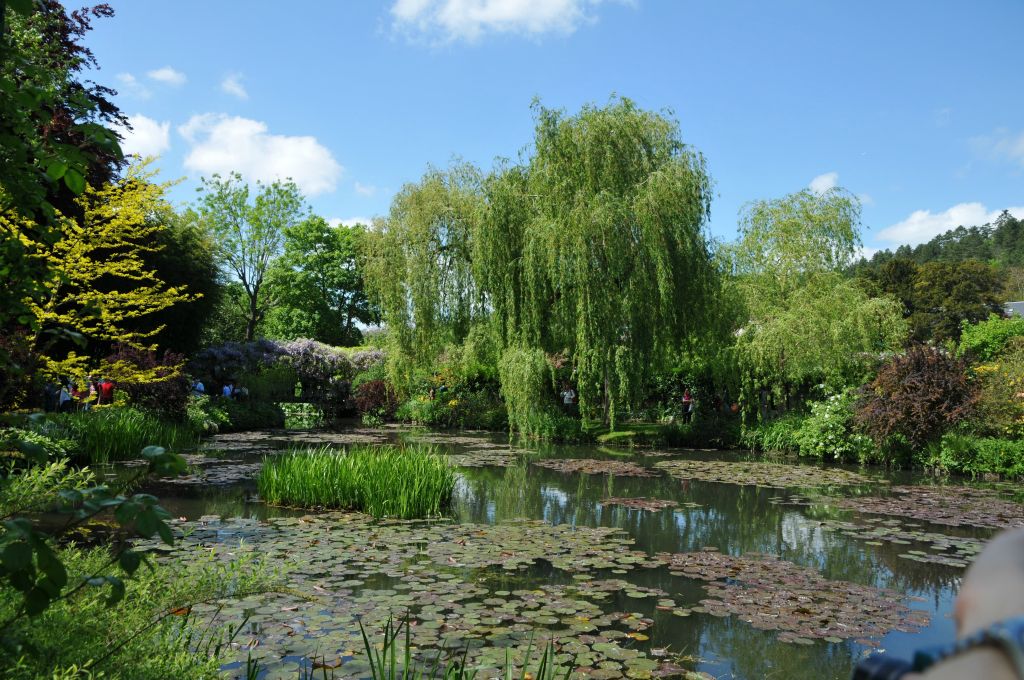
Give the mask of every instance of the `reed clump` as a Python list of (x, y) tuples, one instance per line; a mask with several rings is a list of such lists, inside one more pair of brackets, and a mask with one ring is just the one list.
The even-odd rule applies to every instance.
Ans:
[(360, 511), (379, 517), (417, 519), (440, 515), (450, 502), (456, 479), (456, 475), (448, 460), (433, 447), (420, 445), (390, 446), (355, 446), (344, 452), (327, 447), (315, 449), (291, 449), (283, 454), (266, 458), (257, 482), (260, 496), (270, 504), (312, 508), (334, 508)]

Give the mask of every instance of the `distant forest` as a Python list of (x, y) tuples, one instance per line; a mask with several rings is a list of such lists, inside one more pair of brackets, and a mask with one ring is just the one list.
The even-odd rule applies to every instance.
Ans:
[(908, 259), (920, 264), (934, 261), (959, 262), (972, 259), (1007, 268), (1014, 267), (1024, 267), (1024, 220), (1013, 217), (1009, 212), (1004, 210), (994, 223), (968, 227), (960, 226), (937, 236), (926, 243), (911, 247), (904, 244), (893, 251), (886, 249), (875, 253), (869, 260), (863, 258), (855, 267), (858, 271), (865, 268), (876, 268), (896, 258)]
[(977, 323), (992, 314), (1002, 314), (1005, 302), (1024, 300), (1024, 222), (1004, 210), (995, 223), (952, 229), (917, 247), (901, 246), (894, 251), (883, 250), (854, 264), (851, 272), (870, 295), (891, 295), (902, 303), (905, 317), (910, 321), (912, 337), (919, 341), (940, 341), (957, 339), (963, 323)]

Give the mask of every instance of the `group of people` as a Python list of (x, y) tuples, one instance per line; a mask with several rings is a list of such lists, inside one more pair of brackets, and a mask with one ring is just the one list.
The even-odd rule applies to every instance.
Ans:
[(109, 377), (96, 380), (91, 376), (87, 376), (84, 380), (76, 384), (72, 379), (65, 379), (59, 382), (48, 383), (45, 389), (45, 410), (53, 412), (71, 412), (81, 410), (87, 410), (94, 406), (112, 404), (114, 400), (115, 384)]

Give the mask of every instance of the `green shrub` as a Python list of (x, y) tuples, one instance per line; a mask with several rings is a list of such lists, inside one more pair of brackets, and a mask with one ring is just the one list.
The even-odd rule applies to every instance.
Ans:
[(742, 444), (742, 430), (739, 418), (735, 416), (715, 413), (707, 414), (699, 413), (691, 423), (675, 423), (666, 433), (668, 445), (696, 448), (734, 448)]
[(281, 455), (266, 458), (257, 481), (260, 494), (268, 503), (302, 507), (329, 507), (362, 511), (375, 516), (411, 519), (437, 516), (449, 504), (457, 476), (445, 456), (439, 455), (433, 447), (358, 446), (343, 454), (329, 447), (307, 450), (293, 449)]
[(158, 446), (175, 451), (193, 448), (198, 444), (197, 434), (189, 425), (162, 421), (153, 414), (132, 408), (103, 407), (81, 412), (55, 415), (35, 427), (37, 431), (53, 439), (73, 441), (72, 457), (95, 464), (121, 460), (137, 459), (141, 450), (148, 446)]
[(804, 422), (806, 415), (799, 413), (788, 413), (776, 419), (759, 423), (752, 427), (744, 428), (740, 437), (740, 442), (743, 446), (752, 450), (771, 452), (798, 453), (800, 445), (798, 434)]
[[(39, 616), (20, 618), (3, 630), (7, 639), (20, 641), (21, 650), (6, 648), (0, 656), (0, 678), (105, 678), (111, 680), (163, 680), (167, 678), (219, 678), (219, 661), (214, 652), (218, 643), (226, 640), (224, 631), (199, 629), (190, 616), (166, 616), (172, 609), (186, 611), (189, 605), (205, 599), (266, 591), (271, 582), (262, 569), (245, 563), (215, 564), (214, 558), (198, 556), (195, 560), (158, 565), (156, 569), (139, 568), (133, 577), (125, 579), (125, 597), (115, 606), (109, 606), (107, 588), (85, 587), (65, 599), (57, 600)], [(87, 549), (68, 547), (58, 553), (67, 569), (69, 583), (73, 584), (107, 569), (111, 554), (103, 548)], [(20, 593), (8, 588), (0, 588), (0, 620), (9, 621), (21, 603)]]
[(65, 439), (60, 439), (32, 430), (20, 428), (5, 428), (0, 430), (0, 459), (7, 458), (19, 458), (23, 457), (18, 448), (19, 441), (41, 447), (47, 459), (52, 460), (68, 457), (75, 447), (75, 442)]
[(230, 432), (263, 429), (285, 428), (285, 414), (280, 405), (275, 403), (250, 400), (239, 400), (219, 398), (215, 400), (216, 406), (224, 410), (228, 422), (219, 428), (223, 432)]
[(284, 427), (287, 429), (307, 429), (323, 427), (325, 423), (325, 417), (323, 411), (313, 403), (283, 403), (279, 405), (285, 415)]
[(238, 376), (236, 386), (243, 386), (249, 390), (249, 398), (254, 401), (277, 402), (290, 400), (295, 397), (298, 377), (294, 368), (288, 365), (278, 364), (265, 368), (257, 373), (246, 373)]
[(198, 434), (216, 434), (223, 427), (230, 423), (227, 413), (222, 407), (218, 406), (209, 395), (194, 395), (189, 397), (186, 407), (186, 421), (191, 429)]
[[(415, 397), (404, 402), (395, 412), (395, 419), (438, 429), (467, 429), (504, 430), (508, 427), (507, 411), (504, 404), (497, 395), (487, 390), (467, 390), (456, 393), (450, 392), (443, 393), (432, 400), (426, 397)], [(576, 420), (575, 430), (579, 431), (579, 424)]]
[(992, 314), (987, 320), (972, 324), (964, 322), (960, 341), (957, 351), (959, 356), (968, 355), (983, 361), (990, 361), (1002, 352), (1011, 339), (1018, 337), (1024, 337), (1024, 318), (1018, 317), (1004, 319)]
[(937, 443), (925, 448), (918, 456), (918, 463), (924, 466), (947, 472), (966, 474), (972, 476), (994, 474), (1015, 478), (1024, 476), (1024, 442), (990, 437), (981, 437), (960, 433), (948, 433)]
[(796, 434), (796, 439), (800, 455), (817, 459), (864, 463), (878, 460), (880, 456), (877, 448), (869, 437), (854, 430), (854, 415), (853, 408), (857, 397), (850, 389), (839, 394), (828, 397), (824, 400), (810, 403), (810, 414), (805, 418)]

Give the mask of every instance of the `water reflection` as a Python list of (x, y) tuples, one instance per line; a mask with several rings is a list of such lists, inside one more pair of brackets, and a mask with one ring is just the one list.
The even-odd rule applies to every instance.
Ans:
[[(673, 479), (667, 476), (645, 478), (563, 473), (531, 465), (529, 461), (544, 457), (629, 459), (647, 465), (655, 460), (628, 452), (552, 445), (532, 448), (533, 455), (508, 468), (462, 468), (451, 511), (457, 521), (489, 524), (524, 518), (575, 526), (620, 528), (634, 540), (636, 549), (652, 554), (688, 552), (711, 546), (727, 554), (767, 553), (820, 571), (826, 578), (875, 586), (922, 598), (911, 606), (930, 612), (932, 623), (920, 633), (890, 633), (881, 642), (883, 647), (900, 654), (953, 635), (948, 616), (962, 570), (899, 557), (915, 546), (883, 542), (875, 545), (824, 525), (825, 520), (848, 519), (854, 514), (808, 498), (809, 492)], [(736, 616), (722, 618), (697, 613), (681, 618), (618, 594), (612, 606), (654, 617), (650, 646), (700, 658), (699, 668), (717, 677), (845, 678), (866, 647), (852, 641), (830, 644), (818, 640), (807, 646), (780, 643), (773, 632), (756, 630)], [(255, 518), (294, 513), (254, 502), (255, 485), (250, 481), (217, 487), (185, 487), (166, 485), (154, 489), (174, 515), (194, 518), (207, 514)], [(664, 590), (679, 603), (693, 605), (707, 596), (700, 582), (670, 575), (666, 569), (638, 569), (620, 577), (638, 585)], [(540, 568), (526, 576), (488, 576), (488, 581), (507, 579), (506, 590), (560, 581), (565, 575)], [(601, 503), (609, 497), (643, 497), (676, 501), (679, 507), (654, 512)], [(942, 527), (929, 529), (950, 535), (985, 537), (986, 532)], [(699, 452), (689, 457), (728, 459), (740, 455)], [(472, 450), (462, 434), (462, 443), (449, 445), (452, 453)], [(507, 440), (488, 435), (479, 437), (479, 441), (509, 446)], [(260, 454), (248, 456), (232, 450), (231, 457), (258, 461)]]

